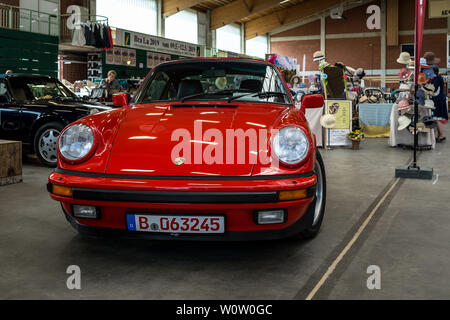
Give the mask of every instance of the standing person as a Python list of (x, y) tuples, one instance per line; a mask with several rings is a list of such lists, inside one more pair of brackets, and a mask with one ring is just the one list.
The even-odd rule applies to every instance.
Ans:
[(117, 73), (114, 70), (110, 70), (108, 73), (108, 77), (102, 81), (99, 87), (99, 88), (108, 89), (106, 90), (113, 89), (123, 89), (119, 83), (116, 78), (117, 77)]
[(439, 73), (439, 68), (437, 65), (433, 65), (433, 70), (436, 75), (437, 76), (433, 78), (432, 82), (435, 88), (437, 95), (432, 98), (435, 106), (435, 109), (433, 113), (433, 117), (437, 123), (438, 133), (438, 137), (436, 138), (436, 142), (441, 143), (446, 139), (443, 128), (444, 125), (442, 121), (448, 120), (448, 110), (445, 92), (444, 91), (444, 81), (442, 77)]

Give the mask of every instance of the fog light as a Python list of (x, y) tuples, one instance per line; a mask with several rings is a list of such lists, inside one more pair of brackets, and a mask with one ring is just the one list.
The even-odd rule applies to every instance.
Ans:
[(94, 219), (98, 218), (98, 211), (96, 207), (95, 206), (75, 205), (73, 207), (73, 213), (74, 217), (81, 218), (85, 218)]
[(53, 194), (63, 196), (72, 197), (72, 189), (73, 188), (64, 186), (56, 185), (52, 185), (52, 192)]
[(275, 209), (277, 210), (272, 210), (258, 211), (257, 214), (257, 223), (260, 224), (277, 224), (284, 223), (286, 220), (286, 213), (284, 209)]
[(297, 200), (307, 198), (307, 189), (299, 189), (301, 190), (297, 190), (281, 191), (279, 193), (279, 200), (282, 201)]

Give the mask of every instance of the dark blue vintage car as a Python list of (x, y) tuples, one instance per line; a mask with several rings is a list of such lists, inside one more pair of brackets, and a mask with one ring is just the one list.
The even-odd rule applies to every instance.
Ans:
[(57, 138), (65, 126), (87, 115), (111, 109), (98, 103), (88, 102), (78, 97), (58, 80), (49, 76), (39, 75), (13, 74), (0, 74), (0, 139), (23, 141), (24, 153), (36, 153), (41, 163), (47, 166), (56, 166), (57, 153), (56, 148)]

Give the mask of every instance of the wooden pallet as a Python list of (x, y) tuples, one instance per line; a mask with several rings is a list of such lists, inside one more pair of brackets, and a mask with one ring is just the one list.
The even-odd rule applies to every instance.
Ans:
[(22, 144), (20, 141), (16, 141), (0, 140), (0, 186), (22, 182)]

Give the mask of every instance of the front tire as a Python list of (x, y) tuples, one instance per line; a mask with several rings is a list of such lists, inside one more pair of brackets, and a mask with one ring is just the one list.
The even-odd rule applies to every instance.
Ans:
[(313, 200), (308, 210), (305, 214), (305, 216), (312, 216), (312, 221), (310, 225), (304, 230), (296, 235), (292, 238), (301, 240), (310, 239), (314, 238), (319, 233), (322, 223), (324, 215), (325, 210), (326, 198), (326, 182), (325, 169), (322, 157), (317, 149), (316, 158), (316, 162), (314, 172), (316, 174), (317, 178), (316, 192)]
[(56, 167), (57, 163), (57, 140), (60, 134), (65, 127), (62, 123), (56, 122), (49, 122), (40, 127), (37, 131), (35, 135), (34, 142), (34, 149), (39, 160), (43, 165), (50, 167)]

